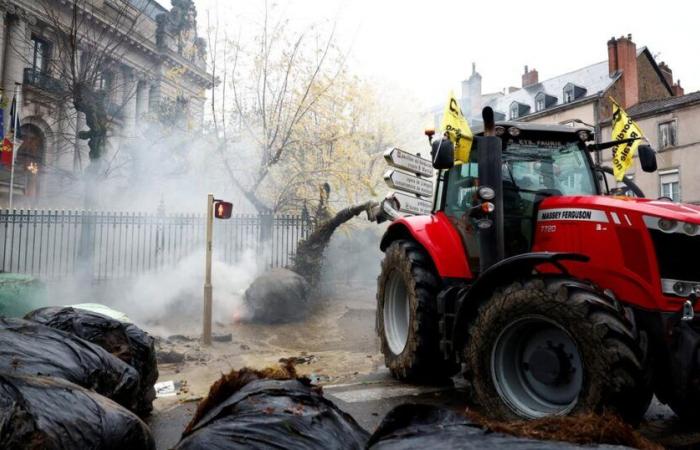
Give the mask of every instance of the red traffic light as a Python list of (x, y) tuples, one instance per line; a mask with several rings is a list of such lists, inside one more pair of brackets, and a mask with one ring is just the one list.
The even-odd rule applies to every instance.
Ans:
[(232, 214), (232, 207), (233, 207), (232, 203), (223, 201), (216, 201), (214, 205), (214, 216), (219, 219), (229, 219)]

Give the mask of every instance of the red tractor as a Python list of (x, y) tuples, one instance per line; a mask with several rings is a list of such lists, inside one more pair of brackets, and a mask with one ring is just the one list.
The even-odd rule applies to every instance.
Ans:
[[(634, 423), (642, 419), (654, 394), (684, 419), (700, 418), (700, 320), (694, 320), (694, 307), (700, 291), (700, 268), (693, 260), (700, 252), (700, 207), (662, 199), (650, 200), (626, 177), (624, 189), (637, 195), (612, 195), (604, 174), (612, 170), (595, 165), (590, 153), (626, 143), (630, 140), (593, 144), (591, 128), (511, 122), (494, 123), (492, 110), (484, 110), (485, 131), (476, 133), (468, 163), (454, 164), (452, 144), (445, 140), (432, 140), (432, 165), (438, 172), (431, 214), (394, 218), (380, 242), (385, 255), (378, 280), (376, 325), (387, 367), (397, 379), (416, 381), (434, 381), (455, 375), (462, 366), (475, 401), (489, 416), (506, 420), (609, 410)], [(639, 146), (639, 159), (645, 171), (656, 170), (655, 152), (648, 146)], [(389, 198), (382, 205), (391, 215), (399, 206)]]

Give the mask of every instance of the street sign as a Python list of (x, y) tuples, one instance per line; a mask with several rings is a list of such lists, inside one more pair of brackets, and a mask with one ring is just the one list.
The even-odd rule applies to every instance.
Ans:
[(391, 194), (398, 202), (400, 211), (416, 215), (429, 215), (432, 210), (432, 202), (424, 199), (413, 196), (413, 195), (400, 192), (394, 192)]
[(433, 168), (431, 163), (429, 160), (416, 156), (397, 148), (390, 148), (384, 153), (384, 157), (388, 164), (394, 167), (402, 169), (427, 177), (433, 177)]
[(433, 182), (429, 179), (418, 178), (417, 176), (396, 170), (390, 168), (384, 175), (384, 179), (388, 186), (392, 188), (428, 197), (432, 196), (433, 190)]

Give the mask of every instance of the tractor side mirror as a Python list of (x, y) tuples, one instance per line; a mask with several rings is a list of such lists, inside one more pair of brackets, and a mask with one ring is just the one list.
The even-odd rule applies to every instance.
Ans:
[(451, 169), (454, 165), (454, 145), (448, 138), (442, 138), (431, 141), (431, 150), (432, 164), (435, 169)]
[(645, 144), (641, 144), (638, 148), (638, 154), (641, 167), (644, 172), (654, 172), (657, 170), (657, 166), (656, 153), (651, 146)]

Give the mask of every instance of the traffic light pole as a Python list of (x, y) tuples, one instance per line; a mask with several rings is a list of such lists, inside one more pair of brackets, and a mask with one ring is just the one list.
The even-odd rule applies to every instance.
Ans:
[(212, 338), (212, 285), (211, 281), (212, 261), (212, 244), (214, 204), (214, 195), (210, 193), (207, 199), (206, 228), (206, 255), (205, 272), (204, 293), (203, 316), (203, 332), (202, 341), (204, 345), (211, 346)]

